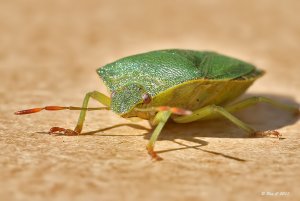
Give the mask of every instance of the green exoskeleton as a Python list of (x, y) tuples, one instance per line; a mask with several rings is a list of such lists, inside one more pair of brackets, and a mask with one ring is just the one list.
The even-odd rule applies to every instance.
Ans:
[[(226, 56), (212, 52), (174, 49), (156, 51), (125, 57), (98, 69), (97, 72), (107, 87), (111, 95), (109, 97), (100, 92), (96, 91), (87, 93), (83, 101), (82, 107), (72, 107), (50, 106), (20, 111), (15, 114), (27, 114), (41, 111), (42, 110), (59, 110), (64, 109), (77, 110), (81, 110), (77, 125), (74, 130), (57, 127), (50, 128), (50, 134), (59, 132), (68, 135), (78, 135), (81, 133), (87, 110), (99, 110), (104, 109), (111, 110), (124, 118), (137, 117), (148, 120), (156, 127), (147, 146), (148, 152), (153, 159), (161, 159), (154, 150), (154, 145), (166, 122), (170, 119), (177, 123), (186, 123), (200, 120), (224, 117), (246, 132), (252, 137), (259, 136), (279, 135), (278, 131), (257, 131), (233, 115), (234, 112), (250, 106), (260, 102), (264, 102), (285, 110), (295, 113), (299, 113), (298, 107), (280, 103), (264, 97), (254, 97), (231, 104), (232, 101), (245, 92), (248, 87), (257, 79), (263, 75), (263, 71), (248, 63)], [(88, 104), (90, 97), (100, 102), (105, 107), (95, 108), (88, 108)]]

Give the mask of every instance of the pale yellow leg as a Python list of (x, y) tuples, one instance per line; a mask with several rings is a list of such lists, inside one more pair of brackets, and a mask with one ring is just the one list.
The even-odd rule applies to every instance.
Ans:
[(151, 136), (149, 143), (148, 143), (146, 148), (147, 148), (149, 154), (152, 158), (153, 159), (157, 160), (161, 160), (161, 159), (154, 150), (155, 143), (157, 139), (160, 134), (162, 129), (168, 120), (171, 114), (171, 112), (169, 111), (162, 111), (157, 113), (153, 122), (154, 124), (158, 124), (157, 125), (154, 131)]

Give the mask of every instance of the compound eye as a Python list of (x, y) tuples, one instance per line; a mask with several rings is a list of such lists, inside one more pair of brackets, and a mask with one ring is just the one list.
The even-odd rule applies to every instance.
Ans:
[(147, 93), (146, 93), (142, 95), (143, 103), (145, 104), (149, 104), (150, 103), (152, 99), (150, 95)]

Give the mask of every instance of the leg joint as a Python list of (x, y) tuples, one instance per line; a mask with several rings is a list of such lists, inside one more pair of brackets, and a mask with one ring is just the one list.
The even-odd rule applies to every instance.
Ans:
[(214, 112), (219, 111), (223, 109), (223, 107), (219, 106), (213, 104), (212, 106), (211, 104), (211, 110)]

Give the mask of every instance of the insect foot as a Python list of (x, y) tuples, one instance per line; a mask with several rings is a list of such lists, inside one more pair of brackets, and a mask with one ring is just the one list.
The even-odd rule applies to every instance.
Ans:
[(58, 135), (60, 134), (68, 136), (72, 136), (79, 135), (79, 133), (73, 130), (69, 129), (62, 128), (58, 127), (53, 127), (49, 130), (48, 134), (53, 135)]
[(152, 160), (156, 161), (160, 161), (164, 159), (159, 156), (158, 155), (154, 150), (153, 146), (151, 146), (147, 145), (146, 149), (147, 149), (149, 155), (151, 156)]
[(269, 130), (265, 131), (257, 131), (251, 134), (250, 137), (268, 137), (273, 136), (280, 139), (282, 135), (277, 131), (275, 130)]

